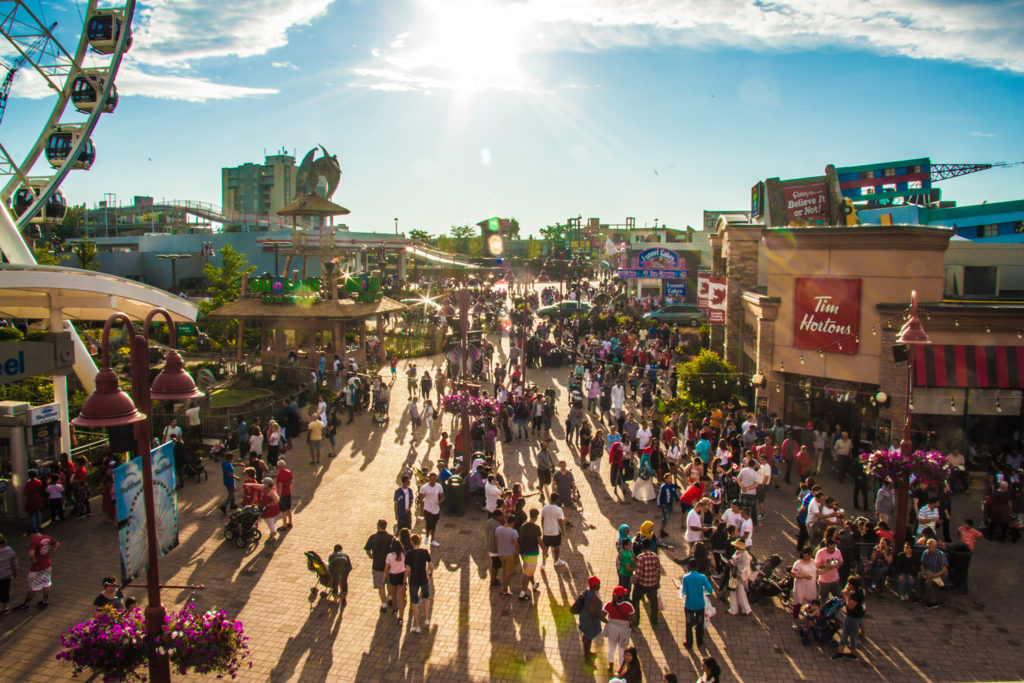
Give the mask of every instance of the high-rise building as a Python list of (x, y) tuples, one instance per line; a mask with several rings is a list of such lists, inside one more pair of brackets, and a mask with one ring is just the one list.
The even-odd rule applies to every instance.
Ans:
[(243, 213), (263, 215), (271, 215), (292, 201), (296, 197), (295, 182), (296, 171), (295, 156), (282, 149), (277, 154), (266, 156), (263, 164), (246, 163), (232, 168), (222, 168), (222, 206), (226, 214)]

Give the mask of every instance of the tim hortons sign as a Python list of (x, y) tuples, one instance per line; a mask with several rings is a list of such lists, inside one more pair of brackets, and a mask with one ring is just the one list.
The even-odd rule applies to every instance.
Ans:
[(833, 353), (857, 354), (859, 345), (859, 329), (861, 298), (861, 278), (795, 278), (794, 330), (794, 347)]

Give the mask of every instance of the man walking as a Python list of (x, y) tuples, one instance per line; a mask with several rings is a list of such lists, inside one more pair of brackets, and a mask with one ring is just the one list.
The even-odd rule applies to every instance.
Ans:
[(396, 489), (393, 497), (394, 501), (396, 520), (396, 533), (404, 528), (412, 529), (412, 513), (413, 493), (410, 485), (411, 479), (408, 475), (404, 475), (400, 487)]
[[(428, 629), (430, 625), (430, 601), (431, 597), (430, 586), (433, 567), (429, 551), (421, 547), (421, 538), (419, 534), (413, 534), (410, 539), (413, 548), (406, 554), (405, 559), (408, 587), (410, 597), (412, 633), (420, 633), (419, 618), (422, 608), (423, 622), (422, 628)], [(425, 378), (430, 376), (424, 373)]]
[(440, 506), (444, 499), (443, 487), (437, 481), (437, 472), (431, 472), (428, 476), (428, 483), (423, 485), (420, 490), (423, 501), (425, 524), (426, 528), (424, 538), (430, 538), (430, 546), (437, 547), (441, 545), (436, 540), (436, 528), (440, 515)]
[(565, 527), (573, 526), (570, 520), (570, 511), (574, 508), (573, 495), (575, 488), (575, 484), (573, 474), (567, 470), (567, 462), (563, 460), (558, 463), (559, 469), (553, 474), (553, 487), (554, 491), (559, 497), (565, 517)]
[(277, 462), (277, 473), (275, 477), (275, 486), (277, 490), (279, 498), (279, 510), (281, 514), (281, 529), (292, 529), (292, 491), (293, 473), (287, 467), (287, 461), (283, 458), (279, 458)]
[(234, 467), (229, 456), (221, 460), (222, 476), (222, 482), (226, 490), (226, 499), (224, 504), (219, 507), (223, 514), (227, 514), (229, 508), (233, 510), (237, 508), (235, 500), (235, 483), (239, 478), (234, 472)]
[(853, 448), (853, 444), (847, 431), (843, 431), (840, 438), (836, 441), (833, 447), (833, 454), (836, 458), (835, 465), (837, 472), (839, 483), (843, 483), (849, 470), (850, 460)]
[(636, 557), (633, 579), (633, 590), (631, 600), (637, 611), (637, 624), (639, 624), (641, 601), (646, 596), (650, 604), (650, 617), (652, 626), (657, 627), (658, 623), (658, 590), (660, 586), (660, 576), (661, 570), (659, 557), (651, 549), (652, 538), (644, 542), (642, 552)]
[(364, 546), (364, 550), (372, 562), (371, 566), (373, 583), (373, 587), (378, 590), (381, 601), (380, 613), (385, 613), (391, 604), (387, 597), (386, 576), (386, 559), (391, 547), (393, 536), (387, 532), (388, 522), (381, 518), (377, 523), (377, 532), (370, 536)]
[[(758, 508), (757, 494), (759, 485), (761, 479), (758, 468), (758, 463), (752, 457), (741, 470), (737, 476), (737, 482), (740, 486), (741, 491), (740, 496), (740, 501), (741, 507), (746, 507), (752, 510), (755, 516)], [(754, 523), (756, 526), (756, 517)]]
[(678, 489), (674, 483), (671, 475), (666, 474), (663, 482), (659, 488), (657, 503), (662, 515), (661, 527), (659, 533), (662, 538), (668, 535), (666, 528), (672, 515), (674, 503), (679, 496)]
[(320, 464), (320, 459), (323, 433), (325, 426), (318, 416), (314, 415), (308, 426), (308, 443), (311, 460), (310, 464)]
[(565, 522), (564, 512), (559, 504), (560, 500), (558, 493), (553, 493), (549, 503), (543, 506), (540, 513), (541, 527), (543, 533), (542, 544), (543, 557), (542, 566), (546, 565), (548, 547), (552, 549), (555, 567), (565, 566), (566, 562), (560, 558), (560, 549)]
[(522, 587), (517, 599), (524, 601), (529, 599), (529, 591), (532, 583), (534, 593), (539, 592), (535, 578), (539, 555), (543, 546), (542, 531), (537, 522), (541, 512), (536, 508), (531, 508), (529, 512), (529, 521), (523, 524), (519, 532), (519, 549), (522, 560), (523, 578)]
[(696, 569), (696, 563), (691, 559), (688, 573), (683, 577), (681, 592), (684, 599), (684, 606), (686, 625), (686, 636), (683, 644), (687, 649), (691, 649), (694, 641), (694, 631), (696, 631), (696, 641), (698, 648), (703, 648), (706, 594), (712, 594), (714, 591), (707, 577)]
[(557, 466), (557, 462), (554, 455), (549, 449), (549, 441), (543, 440), (540, 445), (540, 449), (537, 455), (537, 459), (538, 489), (540, 493), (540, 498), (543, 502), (545, 494), (545, 488), (551, 484), (553, 472)]
[(16, 609), (23, 610), (28, 608), (35, 593), (41, 590), (43, 597), (38, 604), (40, 609), (44, 609), (48, 606), (51, 589), (51, 572), (52, 568), (51, 559), (52, 553), (60, 547), (59, 543), (50, 536), (41, 534), (38, 528), (34, 527), (29, 530), (29, 538), (28, 553), (31, 564), (27, 575), (28, 589), (25, 599)]
[(512, 594), (509, 589), (509, 585), (512, 575), (516, 572), (517, 560), (520, 550), (518, 533), (512, 526), (512, 516), (507, 514), (504, 518), (502, 525), (495, 530), (496, 547), (502, 569), (501, 586), (500, 596), (504, 598), (512, 597)]

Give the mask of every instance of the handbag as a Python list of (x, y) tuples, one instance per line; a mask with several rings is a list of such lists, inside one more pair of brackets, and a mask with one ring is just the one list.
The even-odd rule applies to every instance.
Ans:
[(624, 481), (633, 481), (636, 476), (636, 468), (633, 462), (629, 461), (623, 465), (622, 477)]
[(710, 619), (714, 617), (717, 613), (716, 609), (710, 601), (706, 600), (705, 603), (704, 613), (705, 619)]

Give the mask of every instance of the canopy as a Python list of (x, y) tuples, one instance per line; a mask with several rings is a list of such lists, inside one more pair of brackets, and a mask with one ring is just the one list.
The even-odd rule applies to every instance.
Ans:
[(314, 193), (304, 195), (277, 211), (277, 215), (285, 216), (328, 217), (338, 215), (346, 215), (350, 213), (348, 209), (332, 202)]
[(160, 289), (131, 280), (100, 272), (52, 266), (1, 264), (0, 269), (0, 317), (10, 318), (49, 319), (51, 309), (61, 309), (64, 319), (105, 321), (114, 312), (123, 312), (133, 319), (141, 320), (154, 308), (165, 308), (174, 320), (179, 322), (196, 321), (198, 307), (189, 301)]

